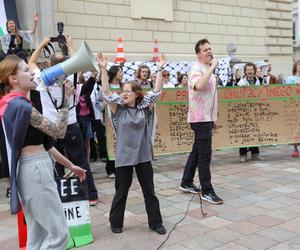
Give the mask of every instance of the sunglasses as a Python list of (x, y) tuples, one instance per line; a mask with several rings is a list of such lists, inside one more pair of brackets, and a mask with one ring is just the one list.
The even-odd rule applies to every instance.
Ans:
[(166, 74), (162, 74), (163, 77), (169, 77), (171, 75), (168, 73)]

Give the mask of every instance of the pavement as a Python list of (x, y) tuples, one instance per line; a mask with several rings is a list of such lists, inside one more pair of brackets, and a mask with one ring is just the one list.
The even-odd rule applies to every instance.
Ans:
[[(148, 250), (157, 249), (167, 239), (164, 245), (159, 249), (191, 249), (242, 250), (246, 249), (261, 250), (265, 249), (280, 250), (300, 250), (300, 158), (291, 158), (292, 148), (290, 144), (280, 146), (261, 147), (261, 154), (265, 157), (265, 161), (253, 161), (249, 160), (245, 163), (238, 162), (238, 149), (226, 149), (213, 152), (212, 168), (212, 180), (216, 193), (225, 200), (223, 205), (214, 205), (203, 201), (203, 209), (207, 216), (203, 217), (200, 207), (199, 197), (183, 193), (178, 189), (187, 157), (187, 153), (168, 156), (159, 156), (153, 162), (156, 193), (160, 201), (160, 205), (164, 223), (168, 233), (176, 226), (170, 235), (159, 235), (148, 228), (143, 198), (136, 176), (131, 187), (127, 203), (123, 234), (113, 234), (109, 228), (108, 215), (114, 193), (114, 180), (106, 177), (104, 163), (98, 162), (92, 163), (95, 181), (98, 188), (100, 199), (98, 205), (90, 208), (90, 213), (94, 239), (93, 243), (79, 248), (83, 250), (98, 249), (139, 249)], [(0, 178), (0, 249), (18, 249), (17, 226), (17, 217), (9, 214), (9, 205), (5, 193), (8, 181)], [(195, 184), (199, 185), (198, 177), (195, 177)]]

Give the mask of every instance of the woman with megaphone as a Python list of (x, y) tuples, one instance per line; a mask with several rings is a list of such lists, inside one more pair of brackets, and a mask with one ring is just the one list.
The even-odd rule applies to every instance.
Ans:
[(163, 54), (158, 62), (158, 73), (154, 89), (145, 95), (143, 94), (141, 86), (137, 81), (125, 82), (122, 86), (121, 94), (112, 93), (109, 86), (106, 69), (107, 61), (103, 54), (99, 53), (97, 57), (102, 76), (102, 86), (105, 98), (108, 103), (111, 118), (114, 130), (116, 134), (116, 146), (115, 161), (116, 173), (115, 186), (116, 192), (112, 204), (109, 217), (111, 229), (113, 233), (121, 233), (123, 229), (124, 214), (128, 192), (132, 182), (133, 172), (134, 167), (143, 193), (148, 219), (148, 223), (151, 230), (155, 231), (159, 234), (165, 234), (166, 230), (163, 225), (160, 211), (159, 202), (155, 194), (153, 178), (152, 157), (152, 140), (155, 128), (154, 115), (154, 109), (155, 103), (158, 99), (162, 88), (162, 83), (161, 70), (166, 58)]
[[(51, 122), (48, 118), (42, 116), (39, 112), (27, 98), (29, 91), (35, 88), (34, 75), (29, 69), (28, 65), (21, 59), (14, 55), (8, 55), (0, 64), (0, 111), (1, 129), (4, 133), (6, 145), (5, 151), (8, 161), (10, 176), (11, 193), (10, 198), (11, 214), (19, 213), (22, 204), (27, 225), (27, 249), (50, 249), (65, 250), (68, 242), (68, 229), (53, 173), (53, 163), (49, 156), (48, 152), (59, 162), (67, 167), (77, 175), (82, 182), (85, 178), (85, 171), (79, 167), (74, 165), (60, 154), (53, 146), (52, 138), (60, 138), (64, 137), (67, 127), (68, 105), (67, 99), (60, 110), (56, 123)], [(65, 81), (65, 88), (66, 98), (72, 95), (74, 91), (73, 85), (70, 81)]]

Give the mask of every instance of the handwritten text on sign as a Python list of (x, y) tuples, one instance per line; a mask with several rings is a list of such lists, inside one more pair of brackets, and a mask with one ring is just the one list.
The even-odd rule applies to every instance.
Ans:
[[(217, 128), (213, 133), (213, 148), (236, 147), (240, 147), (258, 145), (283, 144), (291, 143), (300, 141), (300, 87), (293, 85), (272, 85), (268, 86), (232, 87), (218, 89), (218, 115)], [(188, 104), (188, 93), (187, 89), (164, 89), (156, 106), (157, 120), (156, 138), (153, 146), (154, 150), (154, 154), (161, 154), (183, 152), (189, 152), (193, 143), (194, 135), (187, 122)], [(114, 155), (114, 144), (111, 126), (108, 121), (107, 138), (108, 136), (108, 150), (111, 157)]]

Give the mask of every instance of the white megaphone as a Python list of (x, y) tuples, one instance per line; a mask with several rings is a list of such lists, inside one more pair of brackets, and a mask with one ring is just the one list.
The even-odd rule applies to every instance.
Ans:
[(86, 42), (83, 41), (83, 42), (76, 54), (69, 59), (52, 67), (48, 68), (45, 70), (41, 72), (41, 78), (44, 83), (46, 86), (50, 86), (54, 84), (61, 76), (66, 76), (82, 71), (80, 72), (91, 71), (95, 71), (93, 70), (99, 71), (98, 66), (96, 59), (92, 53)]

